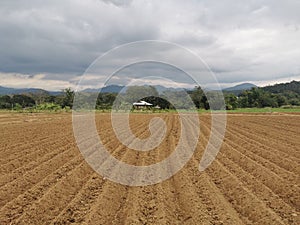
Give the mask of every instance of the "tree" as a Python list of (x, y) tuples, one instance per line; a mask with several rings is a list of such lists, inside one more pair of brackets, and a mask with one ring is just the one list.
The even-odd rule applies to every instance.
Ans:
[(232, 110), (237, 108), (238, 107), (238, 103), (237, 98), (234, 94), (226, 94), (225, 97), (226, 109), (228, 110)]
[(11, 100), (13, 105), (19, 104), (22, 108), (29, 107), (31, 107), (35, 105), (35, 101), (31, 97), (24, 95), (14, 95)]
[(2, 96), (0, 96), (0, 109), (11, 109), (12, 107), (12, 101), (10, 96), (6, 95)]
[(158, 97), (159, 95), (155, 87), (151, 86), (130, 86), (126, 91), (124, 98), (128, 103), (132, 103), (146, 97), (154, 96)]
[(174, 107), (170, 102), (163, 98), (166, 96), (160, 95), (159, 97), (153, 96), (146, 97), (141, 99), (142, 100), (150, 103), (154, 105), (154, 106), (158, 106), (157, 105), (162, 109), (174, 109)]
[(163, 92), (163, 95), (161, 95), (162, 98), (166, 100), (170, 103), (170, 108), (183, 109), (190, 109), (195, 108), (195, 105), (192, 100), (189, 94), (185, 91), (178, 91), (168, 90)]
[(208, 110), (210, 108), (209, 105), (207, 97), (203, 91), (200, 86), (195, 86), (195, 88), (191, 91), (189, 93), (193, 102), (194, 103), (196, 108), (200, 109), (201, 108)]
[(33, 99), (34, 99), (36, 105), (42, 104), (45, 103), (47, 98), (48, 98), (49, 94), (47, 91), (42, 90), (38, 90), (38, 91), (28, 93), (24, 93), (24, 95), (26, 95), (32, 98)]
[(272, 95), (268, 93), (265, 93), (261, 95), (259, 99), (259, 107), (278, 107), (278, 104), (274, 96), (275, 95)]
[(61, 99), (61, 107), (64, 108), (68, 107), (72, 108), (73, 106), (73, 102), (75, 94), (74, 91), (71, 90), (71, 88), (67, 88), (63, 90), (63, 95)]
[(240, 95), (237, 100), (238, 106), (238, 107), (242, 108), (246, 108), (249, 107), (248, 96), (246, 95)]
[(276, 94), (278, 95), (275, 95), (275, 98), (279, 107), (284, 106), (282, 105), (287, 105), (287, 99), (284, 95), (280, 94)]
[(195, 86), (195, 88), (190, 93), (191, 98), (194, 103), (197, 109), (198, 107), (198, 110), (201, 106), (201, 102), (202, 98), (204, 95), (203, 91), (200, 86)]
[(113, 105), (117, 95), (116, 93), (99, 93), (98, 98), (97, 96), (96, 108), (99, 109), (111, 109), (112, 105)]
[(205, 110), (209, 110), (210, 108), (210, 106), (206, 95), (203, 95), (201, 98), (200, 104), (200, 108), (204, 108)]
[(46, 95), (44, 102), (47, 103), (58, 103), (58, 100), (56, 96), (52, 95), (48, 95), (47, 97)]

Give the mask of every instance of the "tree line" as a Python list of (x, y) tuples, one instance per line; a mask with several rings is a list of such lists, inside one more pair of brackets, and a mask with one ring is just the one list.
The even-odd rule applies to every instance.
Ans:
[[(162, 109), (188, 109), (191, 107), (190, 100), (197, 109), (210, 109), (210, 105), (207, 96), (214, 100), (214, 96), (218, 94), (214, 91), (204, 92), (200, 87), (196, 87), (192, 90), (182, 91), (178, 90), (166, 91), (160, 93), (152, 86), (132, 86), (127, 88), (126, 93), (85, 93), (85, 95), (90, 95), (96, 97), (97, 101), (96, 102), (95, 108), (101, 110), (108, 110), (114, 107), (121, 109), (130, 107), (133, 101), (143, 100), (158, 106)], [(274, 85), (261, 88), (258, 87), (243, 91), (238, 95), (228, 92), (223, 92), (227, 111), (238, 108), (254, 108), (292, 106), (300, 106), (300, 82), (293, 81), (289, 83)], [(5, 109), (20, 110), (26, 108), (41, 110), (59, 110), (64, 109), (68, 110), (73, 108), (74, 91), (67, 87), (61, 94), (55, 95), (51, 95), (46, 92), (31, 93), (11, 95), (6, 95), (0, 96), (0, 109)], [(146, 96), (140, 98), (139, 96)]]
[(4, 109), (19, 110), (26, 109), (49, 110), (56, 110), (67, 109), (65, 110), (71, 109), (73, 105), (74, 91), (67, 87), (61, 94), (57, 95), (50, 95), (47, 91), (42, 91), (31, 93), (18, 94), (12, 95), (4, 95), (0, 96), (0, 109)]
[(291, 81), (293, 82), (277, 84), (260, 88), (253, 88), (250, 90), (243, 91), (238, 97), (237, 102), (237, 107), (244, 108), (250, 108), (255, 107), (260, 108), (267, 107), (271, 107), (276, 108), (274, 107), (291, 106), (300, 106), (300, 81)]

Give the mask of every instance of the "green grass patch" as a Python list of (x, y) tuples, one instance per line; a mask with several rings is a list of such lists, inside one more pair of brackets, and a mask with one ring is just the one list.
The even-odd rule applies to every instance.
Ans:
[(271, 108), (267, 107), (269, 108), (241, 108), (233, 110), (228, 110), (227, 113), (272, 113), (276, 112), (281, 113), (300, 113), (300, 107), (282, 108)]

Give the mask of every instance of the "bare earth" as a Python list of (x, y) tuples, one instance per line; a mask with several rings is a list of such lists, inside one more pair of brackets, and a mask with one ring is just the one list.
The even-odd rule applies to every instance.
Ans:
[[(0, 121), (0, 224), (173, 224), (300, 224), (300, 114), (265, 114), (257, 115), (249, 114), (229, 115), (225, 140), (216, 160), (203, 173), (197, 170), (210, 133), (210, 115), (200, 115), (201, 134), (197, 148), (193, 157), (180, 172), (171, 178), (156, 185), (141, 187), (130, 187), (114, 183), (95, 173), (82, 157), (76, 145), (73, 134), (71, 114), (17, 114), (1, 113)], [(160, 161), (168, 156), (174, 149), (180, 137), (180, 125), (177, 114), (157, 114), (166, 121), (168, 135), (157, 149), (147, 152), (138, 152), (128, 149), (119, 143), (112, 131), (109, 114), (98, 114), (96, 120), (100, 136), (109, 151), (118, 159), (134, 165), (148, 165)], [(151, 114), (135, 114), (130, 117), (132, 130), (140, 139), (149, 136), (148, 123), (155, 115)]]

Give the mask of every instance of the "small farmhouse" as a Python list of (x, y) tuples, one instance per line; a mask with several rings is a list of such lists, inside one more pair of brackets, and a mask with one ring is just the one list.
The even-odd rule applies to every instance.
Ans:
[(145, 101), (140, 101), (138, 102), (134, 102), (133, 105), (135, 109), (148, 109), (152, 107), (154, 105)]

